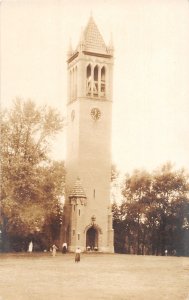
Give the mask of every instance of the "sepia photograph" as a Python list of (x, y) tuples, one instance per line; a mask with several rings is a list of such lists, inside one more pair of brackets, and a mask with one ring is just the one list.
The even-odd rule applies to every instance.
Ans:
[(1, 114), (0, 155), (0, 300), (161, 300), (189, 300), (189, 7), (189, 0), (22, 0), (0, 0), (0, 100)]

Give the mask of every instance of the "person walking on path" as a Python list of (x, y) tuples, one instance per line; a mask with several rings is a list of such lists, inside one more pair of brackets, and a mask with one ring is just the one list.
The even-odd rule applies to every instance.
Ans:
[(80, 262), (80, 257), (81, 249), (79, 247), (76, 249), (75, 256), (75, 262)]
[(56, 252), (58, 248), (57, 248), (55, 244), (53, 244), (52, 249), (52, 256), (55, 257), (56, 256)]

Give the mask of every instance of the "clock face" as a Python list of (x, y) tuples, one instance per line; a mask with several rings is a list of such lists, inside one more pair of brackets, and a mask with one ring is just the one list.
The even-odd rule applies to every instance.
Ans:
[(101, 114), (100, 110), (97, 108), (92, 108), (91, 111), (91, 115), (94, 120), (98, 120), (100, 118)]
[(75, 112), (76, 111), (72, 110), (71, 115), (71, 120), (73, 121), (75, 117)]

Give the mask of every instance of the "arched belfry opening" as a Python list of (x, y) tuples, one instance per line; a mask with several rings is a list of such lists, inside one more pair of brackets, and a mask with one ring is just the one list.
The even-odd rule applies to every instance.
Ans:
[(86, 235), (86, 248), (90, 247), (91, 251), (92, 250), (98, 249), (98, 230), (93, 226), (92, 226), (87, 230)]
[(104, 97), (105, 97), (106, 93), (106, 87), (105, 72), (105, 67), (103, 66), (101, 70), (101, 96)]
[(86, 73), (87, 79), (87, 96), (91, 96), (92, 94), (92, 75), (91, 66), (90, 63), (87, 67)]
[(96, 65), (94, 69), (94, 85), (93, 90), (93, 94), (96, 98), (98, 95), (98, 66)]

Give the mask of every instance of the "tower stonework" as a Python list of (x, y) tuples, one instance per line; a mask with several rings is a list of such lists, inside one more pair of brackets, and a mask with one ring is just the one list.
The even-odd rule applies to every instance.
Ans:
[(107, 47), (92, 17), (91, 17), (82, 35), (77, 48), (73, 53), (71, 47), (68, 54), (68, 90), (67, 113), (67, 146), (66, 169), (66, 193), (61, 240), (68, 243), (68, 251), (75, 251), (76, 247), (80, 247), (83, 252), (89, 247), (93, 250), (112, 253), (114, 252), (113, 239), (112, 218), (110, 198), (111, 164), (111, 136), (112, 114), (112, 87), (113, 65), (113, 50), (111, 45)]

